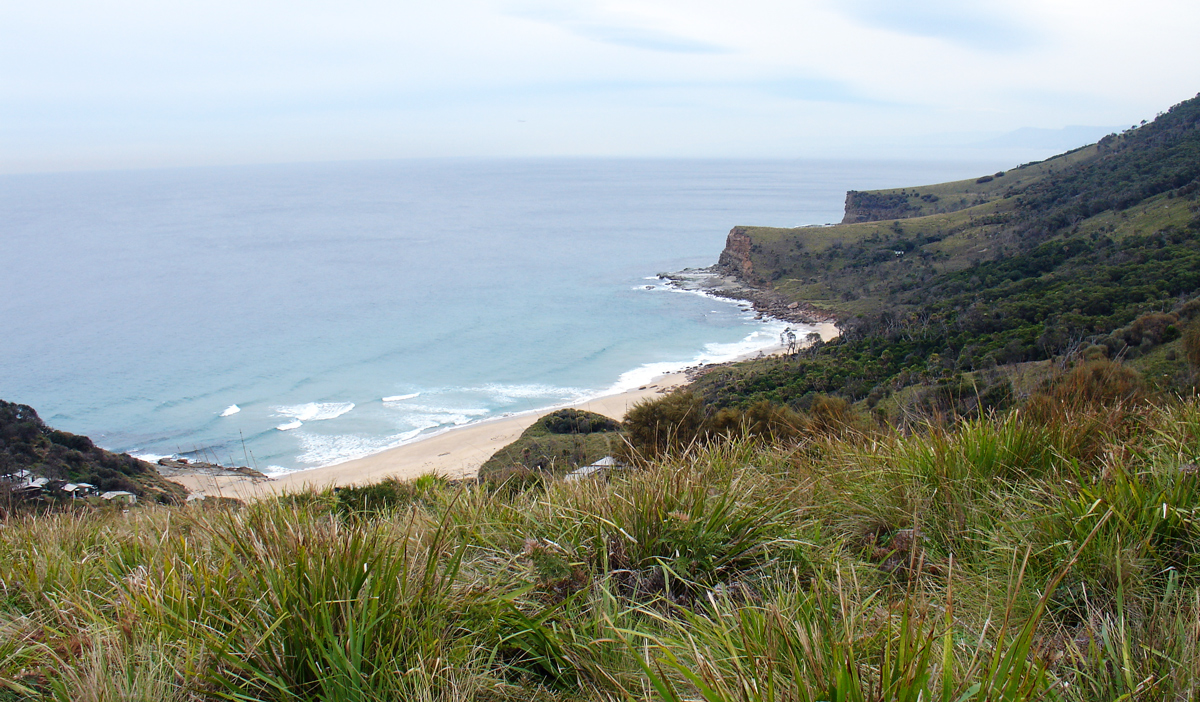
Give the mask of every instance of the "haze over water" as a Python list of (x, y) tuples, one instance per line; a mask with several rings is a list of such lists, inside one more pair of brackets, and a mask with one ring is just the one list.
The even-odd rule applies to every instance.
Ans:
[(51, 426), (91, 436), (101, 447), (151, 456), (176, 454), (256, 466), (269, 472), (309, 468), (358, 457), (469, 422), (556, 405), (643, 384), (654, 375), (702, 361), (721, 361), (775, 342), (783, 325), (757, 321), (739, 305), (671, 290), (653, 278), (661, 272), (714, 264), (731, 225), (792, 226), (840, 221), (845, 191), (938, 182), (981, 175), (1005, 164), (898, 162), (710, 161), (554, 159), (393, 161), (12, 176), (0, 176), (0, 321), (0, 398), (32, 405)]

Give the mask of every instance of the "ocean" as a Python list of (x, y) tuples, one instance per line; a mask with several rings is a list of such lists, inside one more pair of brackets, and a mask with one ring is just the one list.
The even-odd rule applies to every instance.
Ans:
[(54, 427), (89, 436), (101, 447), (150, 458), (172, 455), (251, 466), (275, 475), (350, 460), (473, 422), (569, 403), (642, 385), (652, 376), (698, 363), (723, 361), (776, 343), (783, 324), (756, 320), (744, 305), (674, 290), (656, 275), (715, 263), (729, 229), (738, 224), (793, 226), (841, 221), (845, 191), (949, 181), (994, 171), (997, 163), (524, 159), (520, 160), (404, 160), (0, 176), (0, 398), (33, 406)]

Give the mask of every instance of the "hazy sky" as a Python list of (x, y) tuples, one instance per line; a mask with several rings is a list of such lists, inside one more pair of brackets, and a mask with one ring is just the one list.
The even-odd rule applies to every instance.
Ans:
[(1023, 127), (1127, 126), (1200, 92), (1200, 3), (1195, 0), (917, 0), (640, 0), (636, 2), (507, 0), (280, 0), (11, 0), (0, 5), (0, 172), (121, 167), (399, 157), (560, 155), (774, 157), (905, 155), (973, 142)]

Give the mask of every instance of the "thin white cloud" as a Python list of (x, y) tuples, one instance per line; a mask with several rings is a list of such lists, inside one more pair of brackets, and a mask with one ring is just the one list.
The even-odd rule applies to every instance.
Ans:
[(1196, 93), (1200, 86), (1200, 6), (1192, 0), (1145, 0), (1137, 13), (1115, 0), (995, 0), (958, 5), (942, 0), (884, 4), (881, 0), (566, 0), (448, 0), (430, 4), (407, 0), (107, 0), (103, 3), (43, 0), (0, 5), (0, 171), (89, 167), (417, 156), (528, 155), (739, 156), (875, 155), (888, 145), (935, 144), (939, 134), (954, 132), (970, 143), (1025, 127), (1056, 129), (1072, 124), (1131, 124)]
[(637, 23), (635, 19), (593, 9), (585, 10), (558, 5), (547, 5), (537, 6), (528, 5), (509, 9), (506, 13), (511, 16), (551, 25), (586, 39), (613, 45), (660, 52), (692, 54), (713, 54), (728, 53), (729, 49), (718, 44), (672, 33)]
[(1010, 52), (1027, 48), (1040, 41), (1040, 32), (1022, 23), (1012, 10), (1011, 4), (996, 2), (962, 2), (958, 0), (925, 0), (921, 2), (896, 2), (892, 0), (840, 0), (833, 6), (866, 25), (908, 35), (940, 39), (969, 48), (989, 51)]

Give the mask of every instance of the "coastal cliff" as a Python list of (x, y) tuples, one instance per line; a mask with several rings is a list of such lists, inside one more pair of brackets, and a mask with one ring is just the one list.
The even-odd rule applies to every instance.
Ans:
[(727, 236), (726, 246), (719, 256), (717, 269), (721, 274), (733, 276), (749, 284), (754, 281), (754, 266), (750, 255), (753, 247), (753, 240), (743, 227), (733, 227)]
[[(1129, 245), (1128, 237), (1153, 233), (1192, 231), (1194, 210), (1191, 202), (1200, 181), (1200, 97), (1177, 105), (1149, 124), (1054, 157), (962, 181), (885, 190), (847, 192), (843, 224), (792, 228), (737, 226), (731, 230), (717, 266), (719, 271), (753, 287), (840, 317), (917, 310), (940, 298), (990, 289), (1000, 298), (1010, 294), (998, 288), (1014, 277), (971, 275), (965, 271), (1035, 254), (1039, 262), (1024, 268), (1048, 272), (1038, 248), (1057, 237), (1079, 244), (1066, 250), (1093, 253), (1099, 240)], [(946, 276), (966, 278), (962, 284)]]
[(703, 378), (695, 390), (716, 407), (765, 401), (795, 403), (813, 393), (834, 393), (851, 402), (877, 403), (894, 394), (908, 398), (887, 410), (890, 418), (921, 415), (909, 405), (916, 401), (935, 413), (967, 413), (1004, 406), (1031, 389), (1022, 385), (1026, 364), (1069, 363), (1098, 358), (1121, 359), (1164, 391), (1191, 392), (1196, 380), (1178, 345), (1188, 329), (1200, 336), (1200, 331), (1200, 223), (1200, 100), (1200, 96), (1171, 108), (1152, 122), (1050, 159), (959, 182), (847, 194), (846, 224), (792, 228), (737, 226), (730, 233), (717, 269), (768, 299), (783, 301), (839, 319), (840, 340), (807, 357), (800, 366), (752, 362), (724, 381)]

